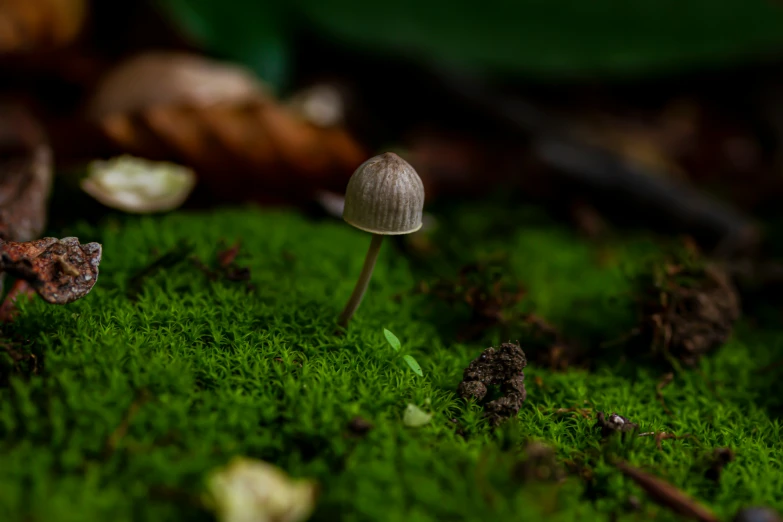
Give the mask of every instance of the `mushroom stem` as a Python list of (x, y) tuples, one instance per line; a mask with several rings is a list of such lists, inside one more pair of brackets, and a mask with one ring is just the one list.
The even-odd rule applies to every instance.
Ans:
[(364, 264), (361, 273), (351, 296), (339, 318), (338, 324), (342, 327), (346, 327), (351, 318), (361, 302), (372, 275), (375, 264), (379, 253), (383, 238), (383, 235), (373, 233), (371, 242), (365, 258)]

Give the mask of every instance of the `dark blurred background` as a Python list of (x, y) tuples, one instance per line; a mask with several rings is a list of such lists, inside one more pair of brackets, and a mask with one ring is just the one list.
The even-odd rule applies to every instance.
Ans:
[[(339, 198), (352, 171), (368, 156), (392, 149), (414, 164), (427, 186), (427, 204), (511, 193), (510, 203), (539, 202), (590, 235), (602, 223), (642, 226), (666, 233), (688, 234), (716, 255), (733, 256), (775, 250), (774, 234), (783, 168), (783, 4), (773, 0), (634, 0), (475, 2), (467, 0), (370, 2), (352, 0), (272, 2), (243, 0), (154, 0), (130, 2), (75, 0), (4, 0), (0, 5), (0, 89), (6, 105), (22, 109), (42, 128), (53, 153), (57, 187), (67, 187), (89, 161), (124, 154), (179, 163), (193, 169), (199, 182), (185, 205), (195, 207), (248, 202), (293, 205), (339, 215)], [(65, 215), (55, 205), (50, 219)]]

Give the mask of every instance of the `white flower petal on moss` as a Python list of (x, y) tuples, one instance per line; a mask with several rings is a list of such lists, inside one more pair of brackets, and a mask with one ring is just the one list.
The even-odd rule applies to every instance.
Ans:
[(408, 427), (414, 427), (414, 428), (423, 426), (429, 423), (433, 416), (432, 414), (425, 412), (415, 405), (413, 404), (408, 404), (404, 413), (403, 420), (404, 425)]
[(195, 186), (196, 177), (192, 169), (172, 163), (152, 161), (127, 155), (123, 155), (109, 160), (95, 160), (88, 165), (88, 176), (82, 180), (81, 185), (83, 190), (104, 205), (131, 213), (150, 213), (174, 210), (183, 204)]
[(237, 457), (226, 466), (212, 472), (207, 481), (208, 498), (207, 503), (212, 507), (219, 522), (301, 522), (310, 517), (313, 511), (317, 494), (317, 486), (314, 481), (306, 479), (292, 479), (282, 470), (266, 462), (241, 457)]

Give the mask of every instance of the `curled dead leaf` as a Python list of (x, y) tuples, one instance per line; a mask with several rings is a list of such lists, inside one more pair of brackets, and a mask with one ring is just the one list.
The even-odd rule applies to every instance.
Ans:
[(102, 255), (102, 246), (97, 243), (80, 244), (78, 239), (74, 237), (59, 239), (49, 237), (34, 241), (24, 242), (0, 242), (0, 271), (26, 281), (46, 301), (51, 304), (67, 304), (86, 296), (97, 282), (98, 270)]
[(87, 0), (3, 0), (0, 4), (0, 53), (22, 52), (50, 48), (63, 45), (73, 40), (79, 33), (87, 17)]
[(120, 64), (102, 81), (89, 105), (88, 113), (105, 137), (122, 152), (155, 160), (173, 161), (194, 168), (206, 193), (219, 200), (310, 200), (314, 190), (324, 189), (342, 192), (351, 174), (366, 158), (366, 153), (342, 127), (321, 128), (278, 103), (251, 74), (237, 67), (181, 53), (149, 53)]
[(88, 115), (99, 120), (115, 114), (122, 114), (144, 110), (152, 107), (179, 104), (203, 108), (211, 105), (240, 103), (267, 97), (265, 87), (247, 70), (241, 67), (181, 52), (154, 52), (134, 56), (108, 72), (101, 81), (88, 107)]
[(191, 169), (168, 162), (154, 162), (126, 155), (106, 161), (100, 160), (93, 161), (88, 168), (89, 174), (81, 183), (82, 189), (104, 205), (131, 213), (149, 213), (170, 211), (182, 205), (195, 186), (195, 175)]

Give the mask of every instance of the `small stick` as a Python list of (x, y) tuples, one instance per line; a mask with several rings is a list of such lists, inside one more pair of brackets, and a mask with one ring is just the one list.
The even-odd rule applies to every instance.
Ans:
[(732, 207), (705, 194), (690, 184), (677, 181), (607, 150), (585, 143), (569, 131), (567, 123), (531, 103), (517, 97), (505, 95), (488, 83), (473, 75), (463, 73), (434, 64), (430, 69), (439, 84), (465, 103), (482, 110), (513, 132), (532, 137), (531, 148), (541, 161), (558, 171), (564, 179), (592, 194), (591, 203), (595, 204), (598, 197), (605, 197), (608, 201), (626, 203), (629, 211), (639, 216), (651, 214), (681, 231), (686, 231), (717, 244), (715, 254), (728, 257), (733, 254), (754, 248), (760, 241), (759, 230), (752, 220)]
[(339, 318), (338, 325), (345, 328), (356, 310), (360, 304), (370, 281), (382, 243), (383, 235), (377, 234), (372, 234), (372, 238), (364, 263), (361, 273), (351, 296)]
[(648, 494), (652, 500), (661, 505), (684, 517), (703, 522), (718, 522), (718, 518), (708, 509), (696, 501), (681, 490), (660, 478), (653, 476), (622, 461), (617, 461), (613, 463), (624, 475), (632, 480)]

